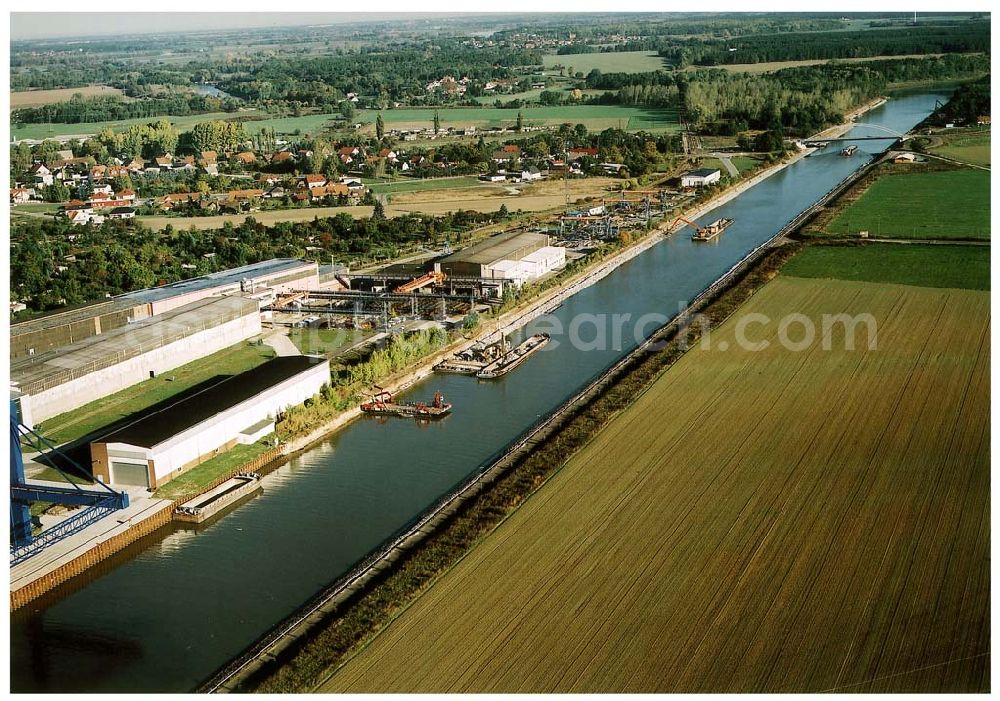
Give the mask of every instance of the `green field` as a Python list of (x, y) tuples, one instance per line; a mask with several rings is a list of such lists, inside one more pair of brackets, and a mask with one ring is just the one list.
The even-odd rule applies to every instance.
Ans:
[(991, 139), (989, 131), (976, 131), (957, 134), (943, 134), (944, 143), (940, 146), (929, 148), (928, 152), (969, 163), (987, 166), (991, 165)]
[[(318, 680), (320, 692), (502, 693), (793, 692), (970, 692), (990, 689), (990, 299), (985, 292), (779, 276), (711, 335), (712, 351), (695, 347), (619, 414), (529, 499), (330, 677)], [(781, 344), (778, 321), (793, 312), (819, 323), (822, 314), (871, 314), (878, 321), (876, 350), (862, 336), (854, 351), (836, 340), (829, 351), (818, 341), (796, 352)], [(744, 311), (772, 319), (746, 335), (771, 342), (764, 350), (751, 351), (736, 341)]]
[(604, 73), (637, 73), (658, 71), (665, 68), (665, 64), (655, 51), (637, 51), (633, 52), (615, 52), (543, 56), (543, 65), (546, 69), (550, 70), (557, 66), (572, 67), (574, 72), (581, 72), (586, 75), (595, 68)]
[(988, 239), (990, 235), (990, 172), (976, 169), (882, 175), (859, 199), (848, 206), (825, 227), (826, 232), (837, 234), (853, 234), (866, 230), (873, 236), (922, 239), (947, 238)]
[[(635, 131), (673, 131), (679, 128), (677, 112), (672, 110), (606, 105), (570, 105), (550, 107), (525, 107), (521, 111), (528, 126), (550, 126), (565, 123), (583, 123), (592, 131), (614, 127)], [(131, 125), (167, 119), (181, 131), (189, 130), (196, 123), (220, 119), (233, 120), (241, 115), (230, 113), (208, 113), (179, 117), (175, 116), (73, 124), (29, 124), (21, 126), (12, 125), (12, 139), (41, 139), (65, 136), (96, 134), (106, 128), (121, 130)], [(439, 108), (441, 127), (514, 127), (519, 109), (471, 108)], [(275, 129), (279, 133), (317, 133), (343, 118), (338, 114), (310, 114), (297, 117), (279, 117), (245, 122), (252, 134), (266, 127)], [(434, 108), (406, 108), (381, 111), (387, 127), (430, 127), (433, 122)], [(355, 118), (355, 122), (369, 124), (376, 122), (378, 111), (360, 111)]]
[(274, 351), (268, 346), (258, 346), (243, 342), (145, 381), (109, 396), (96, 400), (69, 412), (44, 420), (37, 428), (49, 440), (58, 445), (82, 437), (120, 420), (149, 408), (218, 375), (232, 375), (249, 370), (274, 357)]
[(781, 275), (805, 278), (819, 278), (891, 283), (929, 287), (980, 290), (990, 290), (990, 249), (984, 246), (956, 246), (916, 244), (871, 243), (857, 246), (810, 246), (797, 255), (782, 268)]
[[(592, 130), (601, 130), (612, 127), (631, 130), (672, 131), (680, 128), (677, 112), (672, 110), (606, 105), (571, 105), (550, 107), (527, 107), (520, 110), (488, 107), (480, 108), (442, 108), (438, 110), (442, 127), (514, 127), (519, 110), (528, 126), (553, 126), (565, 123), (582, 123)], [(382, 111), (382, 116), (387, 127), (430, 127), (433, 122), (434, 108), (402, 108)], [(377, 112), (361, 112), (360, 121), (375, 122)]]

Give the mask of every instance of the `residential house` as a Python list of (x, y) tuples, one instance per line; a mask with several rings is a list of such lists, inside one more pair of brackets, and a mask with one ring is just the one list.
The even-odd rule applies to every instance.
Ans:
[(316, 189), (325, 187), (327, 184), (327, 180), (325, 176), (317, 174), (310, 174), (303, 176), (302, 181), (304, 185), (310, 189)]
[(519, 159), (521, 155), (521, 150), (519, 146), (510, 144), (507, 144), (498, 151), (494, 153), (493, 160), (498, 163), (508, 162)]
[(29, 168), (28, 173), (32, 178), (35, 185), (45, 186), (49, 186), (53, 184), (53, 175), (51, 170), (43, 164), (38, 163), (33, 165)]
[(11, 204), (21, 204), (29, 202), (34, 193), (34, 189), (22, 188), (12, 188), (10, 191), (10, 198)]
[(235, 156), (235, 160), (240, 164), (246, 166), (256, 164), (257, 159), (256, 155), (251, 151), (244, 151), (239, 153)]
[(131, 207), (116, 207), (108, 214), (108, 218), (111, 219), (125, 220), (134, 218), (136, 214), (136, 210)]
[(586, 157), (593, 158), (597, 158), (599, 153), (599, 148), (572, 148), (567, 151), (567, 160), (570, 162), (578, 161)]
[(170, 154), (166, 154), (166, 155), (155, 158), (153, 162), (157, 168), (169, 170), (173, 168), (174, 160)]

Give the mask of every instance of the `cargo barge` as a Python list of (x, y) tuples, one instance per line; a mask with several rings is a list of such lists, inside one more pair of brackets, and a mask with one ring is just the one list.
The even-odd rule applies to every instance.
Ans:
[(493, 379), (503, 376), (514, 369), (523, 362), (532, 354), (539, 350), (549, 343), (551, 337), (546, 333), (532, 335), (522, 343), (476, 373), (476, 377), (482, 379)]
[(436, 392), (431, 403), (419, 402), (394, 402), (392, 394), (379, 388), (379, 392), (373, 396), (372, 401), (361, 403), (360, 408), (366, 414), (426, 419), (443, 417), (451, 411), (452, 404), (445, 401), (441, 392)]
[(261, 489), (260, 475), (252, 472), (242, 472), (210, 491), (194, 498), (175, 508), (173, 516), (175, 520), (192, 523), (201, 523), (220, 513), (228, 507), (233, 505), (244, 497)]
[(697, 241), (710, 241), (718, 236), (735, 222), (730, 218), (722, 218), (704, 227), (699, 227), (692, 236), (692, 240)]

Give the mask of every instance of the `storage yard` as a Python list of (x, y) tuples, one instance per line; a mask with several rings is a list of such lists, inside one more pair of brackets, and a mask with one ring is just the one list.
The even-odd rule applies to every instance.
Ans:
[(818, 342), (798, 354), (780, 346), (773, 323), (752, 335), (771, 344), (764, 352), (742, 351), (736, 341), (736, 316), (711, 335), (713, 351), (692, 350), (566, 464), (547, 484), (319, 688), (323, 692), (597, 692), (980, 691), (989, 689), (989, 295), (985, 292), (851, 281), (798, 279), (783, 275), (763, 288), (741, 311), (779, 319), (793, 310), (817, 321), (823, 313), (872, 314), (878, 321), (877, 350), (869, 350), (862, 330), (855, 351), (845, 351), (841, 333), (828, 352)]

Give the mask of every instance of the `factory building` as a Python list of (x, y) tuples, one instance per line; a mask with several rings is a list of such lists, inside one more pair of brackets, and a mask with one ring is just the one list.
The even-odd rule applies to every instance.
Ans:
[(240, 296), (198, 300), (155, 317), (143, 319), (44, 353), (39, 353), (13, 361), (10, 370), (11, 389), (19, 394), (20, 408), (25, 425), (30, 426), (126, 388), (146, 379), (223, 349), (261, 333), (259, 306), (256, 301)]
[(688, 172), (682, 175), (681, 180), (681, 186), (685, 188), (693, 188), (706, 186), (720, 182), (721, 176), (721, 171), (717, 169), (712, 169), (704, 168)]
[(202, 299), (235, 294), (249, 295), (262, 300), (271, 300), (276, 293), (297, 289), (316, 289), (321, 287), (317, 263), (295, 259), (274, 259), (152, 288), (128, 293), (102, 302), (60, 310), (11, 325), (10, 360), (42, 354), (177, 308)]
[(44, 353), (121, 327), (149, 316), (148, 305), (125, 299), (112, 299), (98, 303), (57, 310), (32, 319), (10, 324), (10, 356), (11, 360)]
[(308, 356), (288, 356), (276, 358), (250, 371), (226, 378), (213, 386), (91, 443), (91, 454), (94, 476), (106, 483), (156, 488), (193, 467), (226, 451), (238, 444), (251, 444), (273, 432), (276, 418), (284, 410), (316, 394), (330, 379), (329, 360)]
[(435, 272), (443, 273), (450, 277), (467, 277), (490, 278), (489, 268), (499, 262), (505, 260), (520, 260), (532, 253), (549, 245), (549, 236), (539, 233), (511, 231), (493, 236), (481, 242), (469, 246), (434, 263)]
[(157, 315), (202, 299), (224, 295), (243, 293), (261, 297), (294, 290), (311, 290), (319, 288), (318, 264), (314, 262), (295, 259), (274, 259), (185, 280), (159, 287), (128, 293), (119, 298), (139, 304), (148, 305), (149, 315)]
[(550, 272), (563, 268), (566, 262), (565, 247), (544, 246), (518, 260), (504, 259), (491, 264), (486, 269), (486, 277), (495, 280), (507, 280), (519, 286), (527, 282), (541, 277)]

